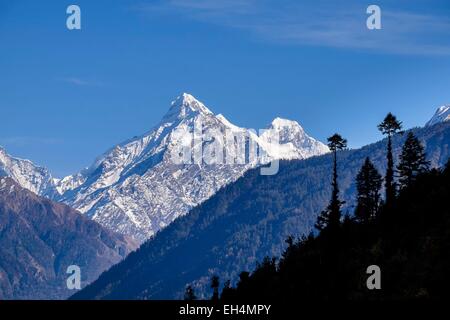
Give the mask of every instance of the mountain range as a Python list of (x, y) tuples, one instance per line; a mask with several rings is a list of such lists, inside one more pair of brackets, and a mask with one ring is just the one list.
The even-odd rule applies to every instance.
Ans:
[[(303, 129), (297, 122), (278, 118), (274, 119), (265, 132), (259, 135), (253, 131), (233, 125), (222, 114), (216, 115), (190, 94), (184, 93), (173, 101), (169, 110), (160, 122), (148, 132), (117, 145), (98, 157), (91, 166), (73, 175), (60, 179), (53, 179), (46, 169), (35, 166), (30, 162), (5, 155), (0, 160), (0, 168), (24, 187), (38, 194), (66, 204), (79, 211), (112, 231), (131, 236), (141, 242), (147, 239), (179, 217), (215, 194), (219, 189), (241, 177), (247, 170), (275, 159), (303, 159), (325, 153), (329, 151), (327, 146), (307, 135)], [(174, 163), (172, 157), (182, 140), (192, 135), (200, 122), (200, 133), (217, 132), (225, 138), (202, 141), (202, 151), (217, 148), (222, 149), (224, 154), (231, 154), (237, 159), (234, 164), (224, 163), (205, 163), (205, 159), (198, 159), (190, 163)], [(248, 151), (250, 145), (256, 146), (264, 156), (256, 161), (251, 159), (239, 162), (236, 153), (240, 145), (238, 139), (226, 140), (226, 131), (245, 138), (244, 145)], [(194, 148), (195, 140), (188, 142)]]
[[(193, 209), (186, 215), (177, 219), (121, 262), (100, 276), (98, 280), (73, 296), (73, 299), (171, 299), (182, 298), (186, 285), (191, 285), (199, 297), (207, 298), (210, 293), (210, 280), (213, 275), (218, 275), (222, 281), (231, 280), (234, 284), (242, 270), (254, 270), (257, 263), (267, 256), (279, 257), (285, 247), (285, 241), (289, 236), (300, 237), (312, 232), (317, 216), (325, 207), (331, 196), (332, 155), (327, 154), (303, 160), (282, 161), (278, 175), (270, 176), (260, 175), (258, 169), (251, 170), (235, 182), (221, 189), (212, 197)], [(339, 183), (342, 197), (346, 204), (343, 212), (352, 212), (355, 201), (355, 177), (366, 157), (370, 157), (380, 172), (384, 173), (386, 169), (386, 139), (359, 149), (338, 152), (340, 178)], [(433, 167), (441, 167), (446, 163), (450, 155), (450, 121), (413, 129), (416, 136), (424, 143), (428, 157)], [(393, 142), (395, 159), (397, 159), (406, 135), (398, 134), (394, 137)]]
[[(186, 284), (191, 284), (203, 298), (207, 296), (209, 279), (212, 274), (235, 281), (240, 270), (251, 269), (266, 256), (278, 256), (284, 248), (284, 240), (290, 235), (300, 236), (311, 232), (318, 213), (328, 202), (331, 164), (328, 147), (308, 135), (296, 121), (277, 118), (259, 136), (255, 131), (233, 125), (222, 114), (216, 115), (191, 95), (183, 94), (172, 102), (170, 109), (158, 124), (148, 132), (115, 146), (96, 159), (91, 166), (63, 179), (55, 179), (46, 168), (36, 166), (30, 161), (13, 157), (0, 147), (0, 174), (2, 186), (0, 193), (0, 242), (3, 260), (0, 266), (0, 298), (65, 298), (71, 293), (62, 286), (67, 276), (64, 269), (67, 264), (80, 264), (84, 270), (83, 286), (96, 279), (100, 272), (118, 262), (136, 247), (136, 242), (144, 243), (139, 250), (101, 276), (98, 280), (76, 295), (75, 298), (136, 298), (141, 299), (180, 298)], [(385, 170), (384, 151), (386, 140), (359, 149), (340, 152), (344, 174), (339, 178), (347, 210), (352, 211), (354, 190), (354, 177), (364, 158), (369, 155), (381, 172)], [(442, 166), (448, 157), (450, 107), (442, 106), (424, 128), (413, 129), (426, 146), (429, 158), (434, 166)], [(208, 162), (203, 158), (181, 163), (174, 162), (174, 156), (180, 153), (180, 145), (189, 149), (199, 148), (213, 156), (220, 154), (231, 155), (233, 163)], [(271, 176), (261, 175), (260, 166), (277, 159), (282, 159), (278, 174)], [(242, 160), (237, 151), (250, 149), (253, 145), (263, 157), (253, 160), (246, 150)], [(200, 122), (200, 134), (215, 132), (220, 134), (198, 142), (194, 139)], [(395, 136), (394, 142), (396, 157), (405, 136)], [(233, 139), (227, 138), (230, 131)]]

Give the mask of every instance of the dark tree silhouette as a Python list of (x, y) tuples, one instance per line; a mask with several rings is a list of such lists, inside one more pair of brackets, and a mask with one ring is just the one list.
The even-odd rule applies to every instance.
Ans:
[(330, 202), (328, 206), (319, 216), (315, 225), (318, 230), (334, 229), (340, 224), (341, 212), (341, 207), (344, 202), (340, 201), (339, 196), (338, 178), (337, 165), (337, 151), (346, 148), (347, 144), (347, 140), (343, 139), (340, 134), (335, 134), (328, 138), (328, 145), (330, 149), (333, 153), (333, 170), (332, 193), (332, 197)]
[(232, 281), (228, 280), (224, 283), (224, 287), (223, 287), (220, 299), (223, 300), (227, 300), (231, 295), (232, 297), (233, 290), (231, 286), (231, 282)]
[(410, 185), (414, 181), (418, 174), (428, 171), (430, 162), (426, 160), (426, 154), (423, 146), (417, 138), (412, 132), (409, 132), (406, 140), (402, 149), (402, 152), (400, 156), (400, 162), (397, 168), (400, 176), (399, 180), (400, 186), (403, 189)]
[(184, 300), (191, 301), (196, 300), (197, 298), (191, 285), (189, 285), (188, 287), (187, 285), (184, 296)]
[(385, 135), (387, 135), (388, 139), (387, 152), (387, 167), (385, 179), (386, 198), (385, 200), (388, 207), (396, 197), (396, 187), (394, 179), (394, 161), (392, 149), (392, 136), (398, 132), (400, 132), (402, 128), (402, 123), (398, 121), (396, 117), (392, 113), (388, 113), (383, 122), (378, 125), (378, 129)]
[(380, 205), (380, 191), (382, 184), (382, 177), (368, 157), (364, 163), (356, 178), (357, 192), (357, 205), (355, 211), (355, 216), (359, 222), (367, 223), (377, 216)]
[(215, 275), (211, 278), (211, 287), (213, 290), (213, 295), (211, 300), (214, 301), (218, 301), (219, 299), (219, 284), (220, 286), (219, 277)]
[[(340, 228), (339, 237), (324, 236), (323, 231), (315, 236), (304, 237), (294, 242), (288, 240), (288, 246), (276, 267), (270, 259), (266, 259), (250, 274), (244, 272), (236, 287), (227, 290), (227, 295), (223, 302), (248, 301), (249, 297), (262, 301), (292, 301), (295, 306), (295, 301), (335, 301), (339, 302), (354, 301), (388, 301), (392, 302), (405, 301), (423, 302), (434, 301), (447, 301), (450, 297), (450, 278), (448, 272), (450, 268), (450, 227), (450, 206), (448, 206), (448, 196), (450, 192), (450, 161), (444, 169), (434, 169), (416, 176), (410, 185), (400, 190), (391, 207), (382, 206), (391, 219), (385, 219), (366, 225), (346, 218)], [(372, 264), (382, 266), (382, 281), (387, 284), (381, 290), (368, 290), (366, 268)], [(364, 167), (372, 169), (367, 160)]]

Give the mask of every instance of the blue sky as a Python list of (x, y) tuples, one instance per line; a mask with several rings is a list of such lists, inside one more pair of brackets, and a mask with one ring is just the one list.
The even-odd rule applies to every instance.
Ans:
[[(258, 129), (266, 126), (276, 115), (296, 120), (313, 136), (323, 141), (336, 130), (346, 137), (354, 148), (380, 139), (375, 125), (391, 110), (409, 127), (424, 125), (438, 106), (450, 103), (450, 4), (447, 0), (409, 1), (344, 1), (192, 0), (148, 1), (80, 0), (66, 1), (0, 0), (0, 109), (3, 121), (0, 126), (0, 143), (13, 155), (30, 159), (49, 168), (57, 176), (73, 173), (90, 164), (94, 158), (115, 144), (145, 132), (158, 122), (167, 110), (171, 100), (181, 92), (190, 92), (217, 113), (222, 113), (236, 125)], [(71, 4), (80, 5), (82, 12), (82, 31), (69, 31), (66, 27), (66, 7)], [(382, 12), (382, 30), (370, 31), (366, 28), (366, 7), (371, 4), (380, 5)]]

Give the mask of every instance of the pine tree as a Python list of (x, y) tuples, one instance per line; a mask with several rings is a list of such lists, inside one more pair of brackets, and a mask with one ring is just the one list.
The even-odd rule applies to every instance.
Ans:
[(197, 298), (191, 285), (189, 285), (188, 287), (187, 285), (184, 296), (184, 300), (191, 301), (196, 300)]
[(340, 201), (339, 196), (338, 178), (337, 165), (337, 151), (346, 148), (347, 144), (347, 140), (343, 139), (339, 134), (335, 134), (328, 138), (328, 145), (330, 149), (333, 153), (333, 170), (332, 193), (332, 197), (330, 202), (327, 208), (323, 211), (322, 211), (317, 220), (315, 227), (321, 231), (327, 229), (334, 229), (340, 224), (341, 214), (341, 207), (344, 202)]
[(412, 132), (409, 132), (406, 140), (403, 146), (401, 155), (400, 156), (400, 162), (397, 168), (399, 173), (400, 179), (399, 177), (400, 186), (402, 189), (410, 185), (415, 179), (418, 174), (428, 171), (429, 167), (429, 163), (426, 159), (426, 154), (423, 146), (417, 138)]
[(221, 295), (220, 299), (223, 301), (228, 301), (232, 296), (234, 292), (234, 290), (231, 285), (231, 281), (229, 280), (227, 280), (224, 284), (224, 286)]
[(357, 204), (355, 212), (355, 216), (359, 222), (367, 223), (377, 216), (380, 205), (380, 191), (382, 184), (382, 177), (368, 157), (364, 163), (356, 178), (357, 192)]
[(392, 136), (398, 132), (400, 132), (402, 128), (402, 123), (398, 121), (396, 117), (392, 113), (388, 113), (383, 122), (378, 125), (378, 129), (385, 135), (387, 135), (388, 139), (387, 152), (387, 167), (385, 179), (386, 198), (385, 200), (388, 207), (396, 197), (396, 185), (394, 179), (394, 161), (392, 149)]
[(211, 278), (211, 287), (213, 290), (213, 295), (211, 300), (214, 301), (218, 301), (219, 299), (219, 285), (220, 285), (219, 281), (219, 277), (215, 275)]

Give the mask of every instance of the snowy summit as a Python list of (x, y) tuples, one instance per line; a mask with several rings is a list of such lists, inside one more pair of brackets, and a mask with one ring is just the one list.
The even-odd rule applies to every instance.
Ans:
[[(222, 115), (216, 115), (201, 102), (188, 93), (183, 93), (173, 101), (168, 111), (159, 123), (145, 134), (126, 141), (113, 147), (96, 159), (90, 167), (70, 176), (57, 180), (42, 172), (36, 175), (28, 162), (17, 163), (9, 158), (3, 161), (0, 153), (0, 167), (21, 184), (40, 194), (65, 203), (91, 218), (110, 230), (131, 236), (140, 241), (144, 241), (178, 217), (187, 213), (190, 209), (206, 200), (216, 193), (219, 189), (241, 177), (247, 170), (276, 159), (302, 159), (323, 154), (329, 151), (326, 145), (308, 136), (300, 125), (294, 121), (277, 118), (268, 126), (269, 131), (259, 136), (250, 130), (233, 124)], [(208, 164), (200, 162), (177, 164), (173, 162), (171, 156), (179, 145), (181, 137), (186, 137), (194, 131), (194, 127), (198, 122), (202, 122), (202, 129), (220, 132), (232, 131), (246, 134), (250, 142), (257, 145), (264, 152), (265, 157), (261, 163), (254, 162), (234, 164)], [(237, 148), (237, 142), (228, 142), (220, 146), (228, 154), (232, 154)], [(203, 149), (207, 150), (214, 141), (203, 141)], [(45, 182), (54, 184), (49, 189)], [(36, 167), (37, 172), (43, 170)], [(33, 187), (33, 183), (40, 184)]]
[(432, 126), (436, 124), (448, 121), (450, 121), (450, 105), (446, 105), (438, 108), (435, 114), (426, 124), (427, 128), (429, 126)]

